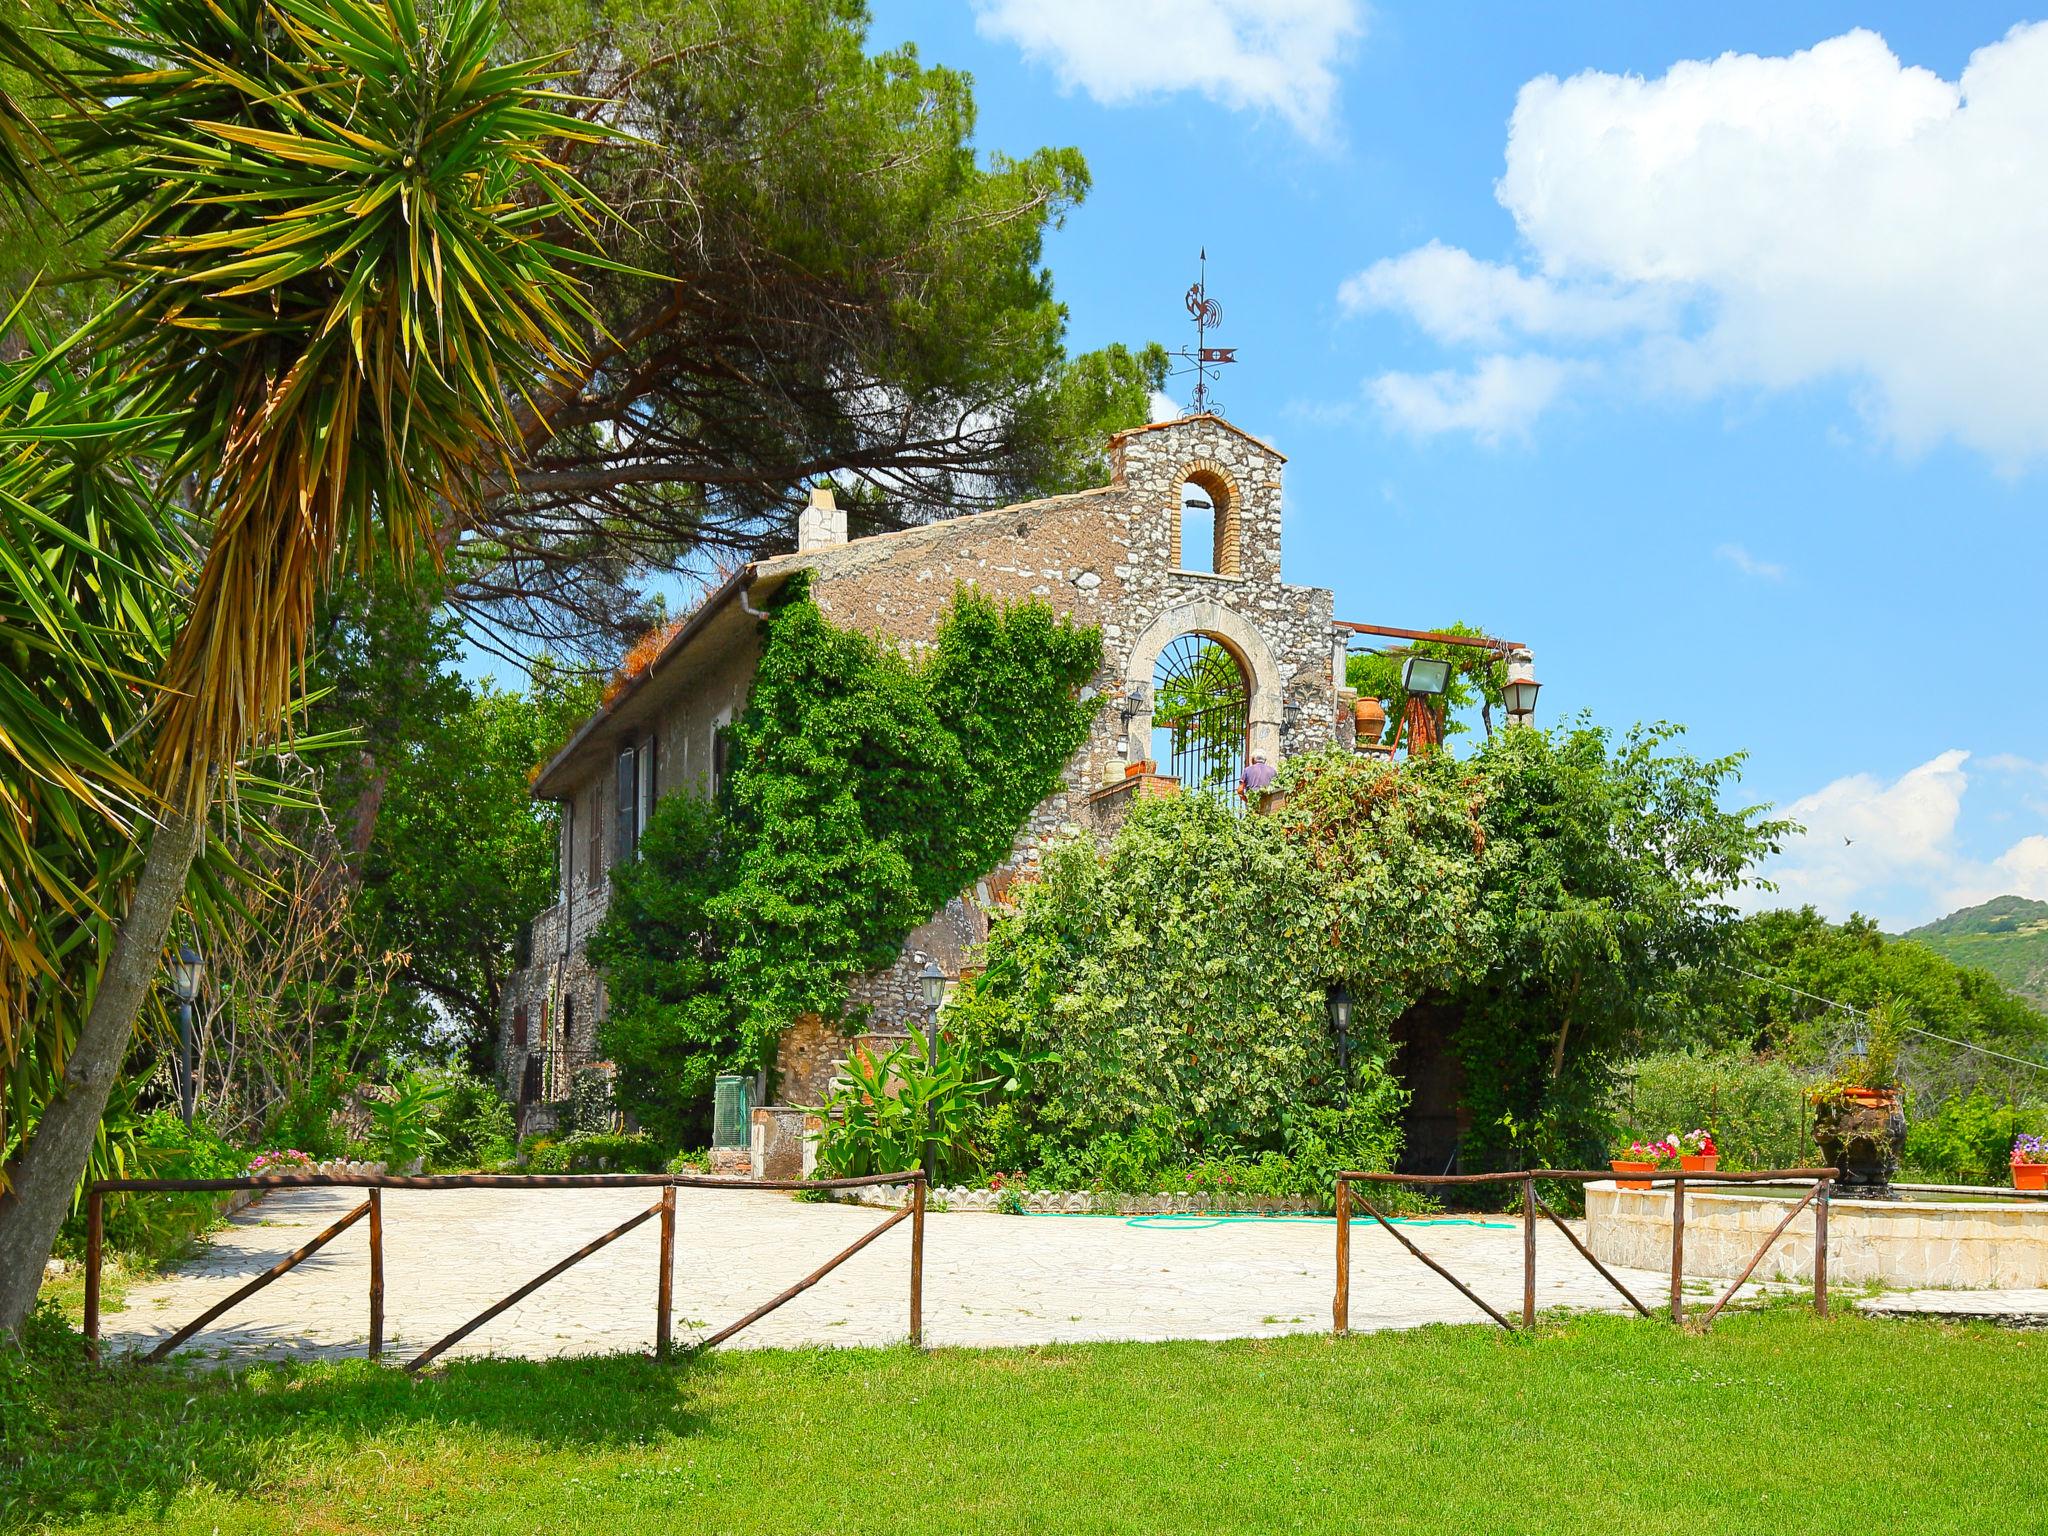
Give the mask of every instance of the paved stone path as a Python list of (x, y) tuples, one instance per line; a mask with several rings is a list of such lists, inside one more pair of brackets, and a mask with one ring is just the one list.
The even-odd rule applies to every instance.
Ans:
[(2048, 1329), (2048, 1289), (2015, 1289), (2001, 1290), (1926, 1289), (1885, 1293), (1856, 1301), (1859, 1310), (1875, 1315), (1941, 1318), (1962, 1321), (1988, 1321), (2002, 1326), (2029, 1329)]
[[(1262, 1336), (1329, 1328), (1334, 1276), (1333, 1223), (1327, 1219), (1140, 1218), (932, 1213), (925, 1238), (925, 1334), (928, 1345), (1025, 1345), (1064, 1341)], [(655, 1189), (528, 1190), (384, 1191), (387, 1354), (405, 1359), (658, 1197)], [(887, 1213), (757, 1191), (679, 1189), (675, 1275), (676, 1340), (701, 1337), (779, 1292), (885, 1218)], [(540, 1289), (449, 1352), (533, 1357), (652, 1348), (659, 1224), (651, 1220)], [(362, 1199), (361, 1191), (337, 1188), (274, 1193), (235, 1217), (202, 1255), (170, 1275), (128, 1289), (124, 1309), (102, 1321), (110, 1350), (147, 1348), (321, 1230)], [(228, 1357), (359, 1355), (367, 1337), (367, 1225), (362, 1222), (194, 1338), (187, 1348)], [(810, 1290), (732, 1340), (739, 1346), (883, 1345), (906, 1337), (910, 1224), (905, 1221)], [(1478, 1310), (1368, 1220), (1353, 1221), (1352, 1327), (1359, 1331), (1484, 1321)], [(1403, 1231), (1506, 1315), (1521, 1307), (1521, 1227), (1512, 1221), (1406, 1224)], [(1539, 1306), (1627, 1311), (1627, 1304), (1548, 1226), (1538, 1231)], [(1623, 1270), (1620, 1278), (1650, 1306), (1666, 1295), (1667, 1276)]]

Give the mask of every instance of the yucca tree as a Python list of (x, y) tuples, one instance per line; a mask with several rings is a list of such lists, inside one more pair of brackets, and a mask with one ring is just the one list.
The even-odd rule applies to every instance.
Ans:
[(0, 1330), (25, 1317), (177, 910), (224, 764), (284, 728), (318, 589), (344, 559), (414, 558), (440, 506), (460, 507), (513, 450), (518, 402), (572, 370), (589, 312), (545, 228), (588, 223), (581, 188), (554, 155), (599, 134), (545, 89), (546, 61), (503, 63), (491, 0), (452, 0), (426, 13), (407, 0), (147, 0), (100, 11), (55, 39), (80, 65), (53, 140), (95, 201), (119, 302), (91, 341), (126, 417), (167, 423), (161, 482), (185, 493), (206, 546), (152, 698), (147, 789), (155, 825), (104, 952), (68, 961), (64, 979), (92, 999), (53, 1095), (7, 1169), (11, 1187), (0, 1195)]

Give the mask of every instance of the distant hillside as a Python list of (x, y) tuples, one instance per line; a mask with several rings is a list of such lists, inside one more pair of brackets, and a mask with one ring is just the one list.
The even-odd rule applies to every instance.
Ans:
[(2042, 1009), (2048, 1010), (2048, 903), (2014, 896), (2004, 896), (1954, 913), (1902, 935), (1960, 964), (1982, 968)]

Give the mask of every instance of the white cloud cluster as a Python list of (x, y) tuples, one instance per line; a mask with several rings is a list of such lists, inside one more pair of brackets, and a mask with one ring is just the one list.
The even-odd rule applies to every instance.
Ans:
[(1715, 556), (1744, 575), (1757, 580), (1772, 582), (1782, 581), (1787, 573), (1784, 565), (1756, 557), (1743, 545), (1736, 543), (1723, 543), (1715, 549)]
[(1229, 109), (1273, 112), (1312, 142), (1326, 142), (1333, 136), (1338, 85), (1336, 67), (1365, 28), (1360, 0), (975, 0), (977, 30), (985, 36), (1015, 44), (1029, 59), (1050, 66), (1066, 89), (1080, 89), (1103, 106), (1123, 105), (1192, 90)]
[(1848, 380), (1874, 430), (1909, 453), (1950, 438), (2013, 470), (2048, 455), (2048, 286), (2040, 276), (2048, 239), (2048, 25), (2022, 25), (1974, 54), (1956, 82), (1900, 62), (1880, 36), (1860, 29), (1784, 58), (1737, 55), (1677, 64), (1656, 80), (1597, 72), (1532, 80), (1518, 94), (1497, 194), (1526, 244), (1526, 265), (1499, 265), (1435, 243), (1364, 269), (1339, 290), (1346, 309), (1398, 309), (1439, 341), (1497, 351), (1518, 341), (1593, 354), (1604, 372), (1642, 387), (1688, 392), (1788, 388), (1821, 379)]
[[(2005, 893), (2048, 900), (2048, 835), (2026, 834), (1990, 860), (1971, 858), (1959, 847), (1958, 832), (1971, 782), (1968, 751), (1951, 748), (1888, 782), (1868, 773), (1839, 778), (1783, 808), (1783, 814), (1805, 827), (1761, 873), (1779, 887), (1776, 893), (1754, 893), (1752, 905), (1812, 905), (1836, 920), (1861, 910), (1896, 931)], [(1978, 766), (2002, 775), (2040, 773), (2039, 766), (2002, 754), (1981, 760)]]
[(1522, 437), (1565, 388), (1572, 365), (1549, 356), (1494, 354), (1483, 359), (1469, 371), (1445, 370), (1425, 375), (1396, 372), (1383, 374), (1368, 384), (1370, 394), (1386, 416), (1407, 431), (1424, 436), (1459, 429), (1492, 446), (1509, 437)]

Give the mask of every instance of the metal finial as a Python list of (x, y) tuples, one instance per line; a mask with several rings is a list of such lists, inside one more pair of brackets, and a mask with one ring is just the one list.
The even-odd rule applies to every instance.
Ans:
[(1223, 405), (1210, 394), (1209, 386), (1215, 381), (1220, 366), (1236, 362), (1235, 348), (1211, 347), (1207, 342), (1207, 331), (1220, 327), (1222, 312), (1219, 304), (1206, 293), (1206, 250), (1205, 245), (1200, 252), (1200, 265), (1197, 282), (1186, 291), (1185, 306), (1197, 329), (1197, 345), (1195, 349), (1181, 348), (1170, 354), (1182, 361), (1183, 366), (1172, 370), (1172, 376), (1194, 375), (1196, 382), (1192, 400), (1192, 414), (1220, 413)]

